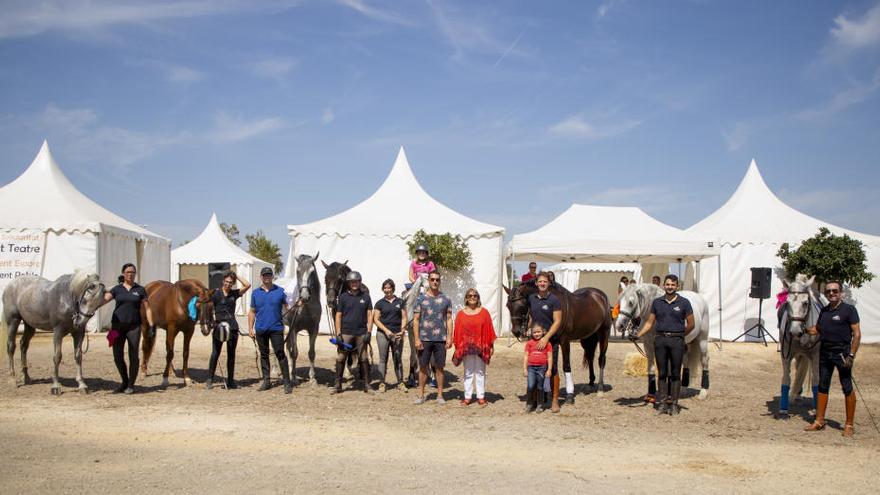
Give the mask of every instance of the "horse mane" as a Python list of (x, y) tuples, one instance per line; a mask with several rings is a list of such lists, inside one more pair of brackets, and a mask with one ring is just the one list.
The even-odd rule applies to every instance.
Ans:
[(189, 291), (198, 296), (206, 295), (207, 289), (201, 282), (195, 279), (183, 279), (175, 283), (179, 290)]
[(75, 298), (79, 298), (83, 293), (87, 285), (91, 282), (98, 280), (98, 276), (99, 275), (82, 270), (77, 269), (71, 276), (69, 284), (69, 288), (74, 297)]

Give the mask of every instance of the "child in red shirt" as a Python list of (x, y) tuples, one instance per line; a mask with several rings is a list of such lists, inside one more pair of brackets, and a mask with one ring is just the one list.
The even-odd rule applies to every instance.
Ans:
[(525, 412), (528, 413), (535, 411), (541, 412), (543, 409), (538, 407), (538, 394), (542, 389), (545, 377), (551, 377), (551, 370), (548, 357), (552, 350), (552, 345), (546, 345), (543, 350), (537, 348), (538, 343), (544, 335), (544, 328), (536, 323), (531, 328), (531, 339), (526, 344), (523, 365), (524, 374), (527, 378), (527, 401)]

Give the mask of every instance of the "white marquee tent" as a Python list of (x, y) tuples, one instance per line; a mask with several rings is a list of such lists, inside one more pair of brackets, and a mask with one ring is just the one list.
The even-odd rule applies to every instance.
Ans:
[[(45, 141), (32, 163), (18, 178), (0, 189), (0, 204), (5, 205), (0, 217), (0, 242), (3, 246), (0, 256), (0, 291), (12, 279), (25, 274), (35, 274), (51, 280), (78, 269), (96, 272), (107, 287), (115, 285), (122, 265), (127, 262), (134, 262), (139, 268), (139, 281), (150, 281), (167, 277), (169, 270), (170, 241), (120, 217), (99, 205), (80, 192), (65, 176), (51, 155), (48, 145)], [(89, 329), (108, 328), (113, 305), (106, 305), (89, 324)]]
[(563, 213), (545, 225), (531, 232), (514, 235), (508, 247), (508, 255), (520, 260), (543, 262), (608, 262), (669, 263), (695, 261), (717, 254), (716, 250), (710, 247), (702, 240), (693, 237), (681, 230), (658, 221), (637, 207), (620, 207), (573, 204)]
[[(190, 242), (171, 251), (171, 281), (175, 282), (181, 279), (192, 278), (200, 281), (207, 286), (209, 273), (208, 265), (212, 263), (230, 263), (238, 275), (253, 285), (260, 285), (260, 270), (265, 267), (273, 268), (273, 265), (249, 254), (229, 240), (220, 227), (215, 213), (210, 220), (200, 235)], [(242, 297), (237, 304), (237, 315), (245, 315), (249, 309), (250, 303), (250, 297)]]
[[(687, 230), (689, 234), (713, 243), (722, 250), (720, 257), (701, 263), (698, 286), (709, 301), (718, 301), (720, 289), (722, 298), (723, 338), (732, 339), (754, 324), (758, 315), (758, 300), (747, 298), (751, 280), (750, 267), (768, 267), (774, 269), (772, 280), (771, 299), (764, 302), (762, 317), (766, 328), (774, 335), (778, 335), (774, 295), (781, 290), (781, 261), (776, 255), (781, 244), (787, 242), (794, 248), (804, 240), (815, 235), (820, 227), (826, 227), (837, 235), (846, 234), (863, 242), (867, 255), (868, 269), (880, 277), (880, 237), (854, 232), (826, 223), (795, 210), (776, 197), (766, 185), (753, 159), (744, 178), (728, 201), (716, 211)], [(871, 282), (852, 291), (851, 298), (856, 305), (862, 320), (863, 342), (880, 342), (880, 278)], [(718, 313), (710, 311), (713, 328), (718, 325)], [(717, 280), (721, 263), (721, 283)]]
[[(453, 210), (434, 199), (423, 189), (412, 172), (402, 147), (391, 171), (381, 186), (367, 199), (346, 211), (312, 223), (288, 226), (291, 239), (288, 259), (285, 268), (285, 278), (295, 278), (296, 261), (295, 257), (300, 254), (314, 255), (320, 251), (320, 259), (328, 263), (348, 261), (348, 265), (360, 272), (375, 301), (381, 294), (381, 281), (391, 277), (396, 283), (399, 294), (408, 278), (410, 258), (406, 244), (417, 230), (422, 229), (429, 233), (440, 234), (448, 232), (463, 236), (472, 253), (472, 269), (467, 273), (444, 274), (442, 289), (458, 308), (462, 304), (464, 292), (470, 287), (476, 287), (480, 293), (483, 304), (492, 314), (496, 330), (500, 334), (500, 309), (502, 305), (502, 254), (504, 229), (469, 218)], [(317, 266), (323, 284), (323, 265), (319, 262)]]

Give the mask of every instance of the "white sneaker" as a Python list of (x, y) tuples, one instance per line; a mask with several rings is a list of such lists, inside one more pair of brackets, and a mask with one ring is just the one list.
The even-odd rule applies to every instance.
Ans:
[(436, 400), (437, 404), (441, 404), (441, 405), (446, 403), (446, 400), (440, 395), (439, 394)]
[(420, 405), (424, 403), (425, 402), (425, 398), (423, 397), (416, 397), (415, 401), (414, 402), (415, 405)]

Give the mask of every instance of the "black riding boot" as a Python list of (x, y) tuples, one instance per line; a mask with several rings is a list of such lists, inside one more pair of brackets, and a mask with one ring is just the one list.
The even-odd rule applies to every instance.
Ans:
[(658, 396), (656, 402), (658, 406), (657, 409), (657, 415), (667, 414), (669, 410), (666, 401), (668, 397), (669, 393), (669, 382), (665, 379), (660, 379), (659, 382), (659, 391)]
[(361, 363), (360, 368), (360, 372), (363, 382), (363, 392), (368, 393), (372, 392), (370, 385), (370, 364), (365, 358)]
[(681, 385), (682, 385), (681, 381), (674, 381), (672, 384), (672, 392), (671, 390), (672, 402), (669, 412), (670, 415), (675, 415), (679, 414), (680, 410), (679, 406), (678, 401), (680, 395)]
[(336, 363), (336, 377), (334, 385), (333, 393), (339, 394), (342, 390), (343, 376), (346, 364), (345, 361), (339, 362), (338, 360)]
[(534, 411), (537, 407), (538, 393), (538, 388), (527, 391), (526, 397), (526, 401), (525, 412), (530, 413)]

